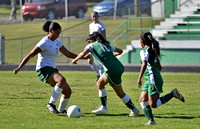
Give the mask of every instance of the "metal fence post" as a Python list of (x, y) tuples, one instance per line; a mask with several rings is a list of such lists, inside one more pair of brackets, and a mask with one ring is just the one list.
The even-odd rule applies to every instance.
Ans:
[(0, 34), (0, 64), (4, 64), (5, 62), (5, 38), (3, 34)]
[(20, 63), (22, 61), (22, 57), (23, 49), (23, 38), (21, 38), (20, 42), (21, 40), (20, 45)]
[[(70, 37), (68, 37), (68, 46), (67, 48), (70, 52)], [(68, 58), (67, 63), (70, 63), (70, 58)]]

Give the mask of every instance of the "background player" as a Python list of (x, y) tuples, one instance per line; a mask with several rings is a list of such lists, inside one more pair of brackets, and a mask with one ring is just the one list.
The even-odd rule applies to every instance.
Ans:
[(163, 84), (163, 80), (160, 71), (162, 68), (160, 64), (159, 57), (160, 59), (160, 49), (159, 44), (160, 43), (155, 40), (150, 32), (142, 32), (140, 36), (140, 42), (143, 49), (143, 50), (140, 51), (140, 53), (142, 64), (138, 80), (137, 82), (138, 88), (142, 85), (142, 81), (141, 80), (143, 76), (143, 74), (146, 80), (144, 85), (141, 90), (140, 103), (141, 106), (145, 115), (149, 121), (144, 125), (154, 125), (156, 124), (154, 120), (151, 108), (156, 108), (167, 102), (174, 97), (182, 101), (183, 102), (185, 101), (183, 96), (179, 93), (177, 89), (174, 89), (169, 93), (161, 97), (159, 97), (160, 93), (164, 92), (163, 91), (162, 88)]
[[(97, 12), (95, 11), (94, 10), (91, 14), (91, 18), (93, 22), (89, 25), (89, 30), (90, 34), (93, 34), (93, 32), (97, 32), (101, 34), (103, 34), (101, 35), (105, 38), (103, 39), (106, 39), (106, 28), (104, 24), (100, 21), (99, 20), (99, 16)], [(103, 74), (104, 70), (103, 72), (103, 68), (99, 67), (101, 66), (96, 65), (93, 58), (91, 57), (92, 58), (88, 59), (88, 61), (92, 69), (97, 73), (97, 77), (96, 81), (98, 81), (99, 77)]]

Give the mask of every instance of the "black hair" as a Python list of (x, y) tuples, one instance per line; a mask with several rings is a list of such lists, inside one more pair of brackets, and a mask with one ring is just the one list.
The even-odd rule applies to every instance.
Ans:
[(108, 44), (110, 44), (109, 41), (105, 40), (103, 36), (99, 33), (97, 32), (93, 32), (93, 34), (96, 40), (97, 41), (103, 44), (108, 47)]
[(86, 42), (87, 42), (91, 40), (94, 42), (96, 41), (96, 39), (94, 35), (93, 34), (89, 34), (87, 38), (86, 37)]
[(42, 29), (44, 30), (42, 31), (49, 32), (50, 28), (52, 30), (56, 30), (61, 29), (61, 27), (57, 22), (47, 21), (46, 21), (43, 26)]
[(94, 11), (93, 10), (91, 14), (97, 15), (99, 18), (99, 16), (98, 12)]
[(159, 58), (161, 57), (160, 53), (160, 49), (159, 42), (153, 38), (152, 34), (149, 32), (142, 32), (140, 36), (140, 37), (143, 41), (144, 44), (152, 48), (153, 51), (155, 55)]

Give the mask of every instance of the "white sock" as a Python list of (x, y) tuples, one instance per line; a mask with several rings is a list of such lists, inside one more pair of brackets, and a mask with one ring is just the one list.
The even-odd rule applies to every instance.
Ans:
[(70, 98), (66, 99), (62, 97), (60, 99), (60, 103), (58, 109), (59, 112), (61, 112), (65, 110), (67, 106), (69, 99)]
[(150, 104), (147, 103), (149, 102), (140, 102), (140, 104), (143, 109)]
[(94, 63), (93, 63), (89, 65), (91, 66), (91, 67), (99, 76), (99, 70), (98, 66)]
[[(102, 89), (99, 89), (99, 95), (100, 99), (105, 99), (101, 101), (105, 102), (105, 105), (107, 105), (107, 101), (106, 96), (107, 98), (107, 93), (106, 88)], [(100, 105), (104, 108), (107, 108), (107, 106)]]
[(125, 96), (122, 98), (121, 99), (125, 105), (130, 99), (130, 98), (126, 93)]
[(99, 97), (103, 97), (107, 96), (107, 92), (105, 87), (104, 89), (99, 89)]
[(49, 103), (51, 103), (55, 105), (55, 104), (59, 97), (63, 89), (62, 89), (57, 86), (56, 85), (53, 89), (53, 92), (50, 99)]

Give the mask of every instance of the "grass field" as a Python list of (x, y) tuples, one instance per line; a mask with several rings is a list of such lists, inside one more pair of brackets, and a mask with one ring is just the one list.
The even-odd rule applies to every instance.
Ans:
[[(161, 96), (169, 92), (174, 88), (176, 88), (184, 95), (186, 102), (184, 103), (176, 99), (172, 99), (171, 101), (157, 109), (153, 109), (153, 112), (157, 126), (145, 127), (143, 124), (147, 121), (142, 111), (138, 117), (127, 117), (130, 111), (117, 96), (113, 91), (111, 87), (107, 85), (108, 101), (108, 105), (109, 113), (96, 115), (91, 113), (91, 111), (97, 108), (100, 102), (98, 96), (98, 91), (95, 85), (95, 72), (71, 72), (61, 71), (62, 75), (66, 78), (73, 91), (71, 98), (68, 104), (68, 108), (71, 105), (78, 105), (82, 110), (82, 114), (81, 118), (69, 118), (65, 115), (57, 115), (50, 113), (45, 109), (53, 89), (48, 85), (39, 81), (39, 79), (35, 76), (35, 72), (26, 71), (22, 71), (15, 75), (10, 71), (6, 72), (0, 71), (0, 78), (1, 86), (0, 95), (0, 128), (5, 129), (21, 129), (26, 128), (30, 129), (33, 128), (38, 129), (53, 128), (62, 129), (66, 128), (73, 129), (81, 128), (86, 129), (135, 129), (137, 128), (142, 129), (146, 128), (171, 129), (198, 129), (200, 126), (200, 100), (199, 102), (200, 94), (200, 74), (185, 73), (163, 73), (164, 84), (163, 88), (164, 92)], [(141, 110), (138, 100), (140, 95), (140, 89), (137, 88), (136, 84), (138, 73), (123, 73), (123, 84), (124, 90), (131, 98), (134, 104)]]

